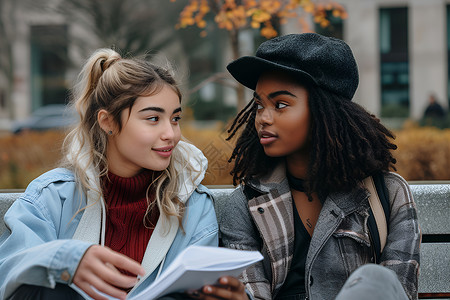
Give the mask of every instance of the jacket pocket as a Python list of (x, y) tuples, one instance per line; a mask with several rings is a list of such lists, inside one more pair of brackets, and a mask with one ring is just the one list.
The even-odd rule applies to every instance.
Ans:
[(343, 262), (348, 276), (357, 268), (362, 265), (372, 262), (372, 252), (371, 242), (367, 225), (368, 213), (366, 212), (356, 212), (345, 217), (339, 226), (333, 234), (334, 239), (338, 245)]

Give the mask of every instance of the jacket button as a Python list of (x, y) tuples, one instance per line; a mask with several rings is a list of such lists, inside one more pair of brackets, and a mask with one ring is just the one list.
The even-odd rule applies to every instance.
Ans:
[(61, 275), (61, 280), (66, 281), (66, 282), (69, 281), (70, 277), (70, 275), (68, 271), (66, 270), (62, 272)]
[(258, 210), (259, 213), (262, 214), (264, 213), (264, 209), (261, 207), (259, 207)]
[(309, 283), (311, 287), (313, 284), (313, 278), (314, 277), (310, 276), (310, 283)]

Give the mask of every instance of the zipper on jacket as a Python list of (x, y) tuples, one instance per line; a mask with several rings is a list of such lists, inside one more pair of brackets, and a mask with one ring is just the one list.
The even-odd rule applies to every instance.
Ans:
[(372, 235), (369, 230), (369, 237), (371, 245), (370, 246), (372, 254), (371, 258), (370, 258), (372, 263), (378, 264), (377, 260), (376, 255), (374, 244), (373, 242)]

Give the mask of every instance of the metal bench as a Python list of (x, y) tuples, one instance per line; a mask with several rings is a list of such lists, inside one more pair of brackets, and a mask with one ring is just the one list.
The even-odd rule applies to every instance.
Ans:
[[(419, 299), (450, 299), (450, 184), (411, 184), (411, 189), (417, 206), (418, 212), (419, 223), (421, 227), (423, 236), (421, 248), (421, 265), (419, 281)], [(2, 193), (0, 189), (0, 234), (6, 229), (3, 220), (3, 216), (9, 207), (21, 194), (19, 193)], [(226, 201), (233, 188), (227, 187), (214, 186), (210, 188), (217, 203)]]

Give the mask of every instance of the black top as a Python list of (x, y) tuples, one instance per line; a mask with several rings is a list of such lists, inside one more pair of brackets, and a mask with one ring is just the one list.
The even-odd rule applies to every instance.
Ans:
[(294, 232), (295, 236), (294, 241), (294, 253), (290, 268), (287, 277), (276, 298), (278, 299), (282, 297), (306, 293), (305, 286), (305, 270), (306, 258), (310, 244), (311, 238), (308, 232), (304, 226), (302, 221), (297, 211), (294, 200), (292, 200), (293, 205), (294, 225)]

